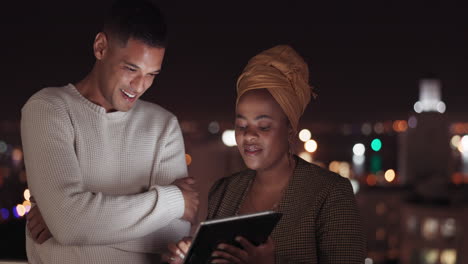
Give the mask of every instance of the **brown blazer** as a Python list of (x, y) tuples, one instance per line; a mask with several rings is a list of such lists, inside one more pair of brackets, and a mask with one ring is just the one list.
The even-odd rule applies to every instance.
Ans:
[[(349, 180), (327, 170), (296, 157), (297, 163), (293, 176), (276, 211), (283, 213), (283, 217), (273, 231), (272, 236), (275, 246), (276, 263), (344, 263), (349, 264), (356, 263), (363, 264), (366, 253), (366, 241), (361, 219)], [(210, 190), (209, 198), (208, 219), (222, 218), (235, 215), (244, 198), (248, 186), (255, 176), (255, 170), (246, 170), (224, 178), (217, 181)]]

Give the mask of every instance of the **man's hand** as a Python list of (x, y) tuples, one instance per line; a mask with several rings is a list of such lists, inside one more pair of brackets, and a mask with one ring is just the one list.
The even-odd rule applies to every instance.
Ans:
[(35, 207), (34, 205), (26, 216), (27, 222), (27, 229), (29, 230), (31, 237), (36, 243), (41, 244), (53, 236), (52, 235), (47, 226), (37, 205)]
[(199, 196), (198, 192), (194, 188), (195, 180), (191, 177), (187, 177), (185, 178), (179, 179), (173, 182), (173, 185), (177, 186), (182, 192), (184, 198), (185, 206), (184, 214), (182, 219), (186, 220), (192, 223), (195, 223), (197, 215), (199, 203)]

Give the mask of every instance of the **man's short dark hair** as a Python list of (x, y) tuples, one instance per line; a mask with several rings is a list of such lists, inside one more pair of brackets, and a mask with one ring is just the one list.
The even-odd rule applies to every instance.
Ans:
[(104, 23), (103, 29), (104, 33), (111, 35), (111, 37), (115, 36), (125, 45), (130, 38), (139, 40), (152, 47), (166, 47), (167, 43), (167, 27), (163, 17), (158, 7), (154, 4), (145, 0), (117, 0), (113, 5)]

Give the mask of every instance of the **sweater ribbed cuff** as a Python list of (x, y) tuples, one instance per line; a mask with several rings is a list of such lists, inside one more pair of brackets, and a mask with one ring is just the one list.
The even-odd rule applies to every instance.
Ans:
[(177, 219), (182, 218), (185, 210), (185, 204), (183, 195), (181, 190), (177, 187), (173, 185), (165, 186), (156, 186), (151, 187), (157, 191), (158, 195), (158, 204), (165, 205), (167, 206), (169, 212), (173, 218), (173, 219)]

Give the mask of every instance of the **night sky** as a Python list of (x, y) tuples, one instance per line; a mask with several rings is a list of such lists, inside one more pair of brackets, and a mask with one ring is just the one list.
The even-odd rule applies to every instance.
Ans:
[[(171, 37), (162, 72), (154, 86), (145, 94), (144, 99), (160, 104), (176, 114), (181, 119), (229, 119), (233, 117), (236, 79), (250, 57), (277, 44), (291, 44), (309, 63), (312, 84), (319, 95), (308, 107), (304, 119), (308, 121), (366, 121), (405, 118), (418, 98), (418, 82), (420, 78), (434, 76), (442, 80), (442, 97), (447, 105), (447, 113), (468, 119), (468, 34), (467, 9), (447, 3), (433, 4), (422, 1), (320, 1), (328, 4), (313, 3), (317, 1), (283, 1), (282, 5), (269, 1), (183, 1), (160, 1), (159, 5), (166, 17)], [(99, 31), (102, 15), (110, 1), (86, 1), (43, 1), (12, 3), (2, 3), (1, 13), (2, 87), (2, 102), (0, 106), (0, 120), (19, 120), (21, 107), (33, 93), (46, 86), (59, 86), (80, 80), (91, 68), (94, 61), (91, 48), (95, 34)]]

